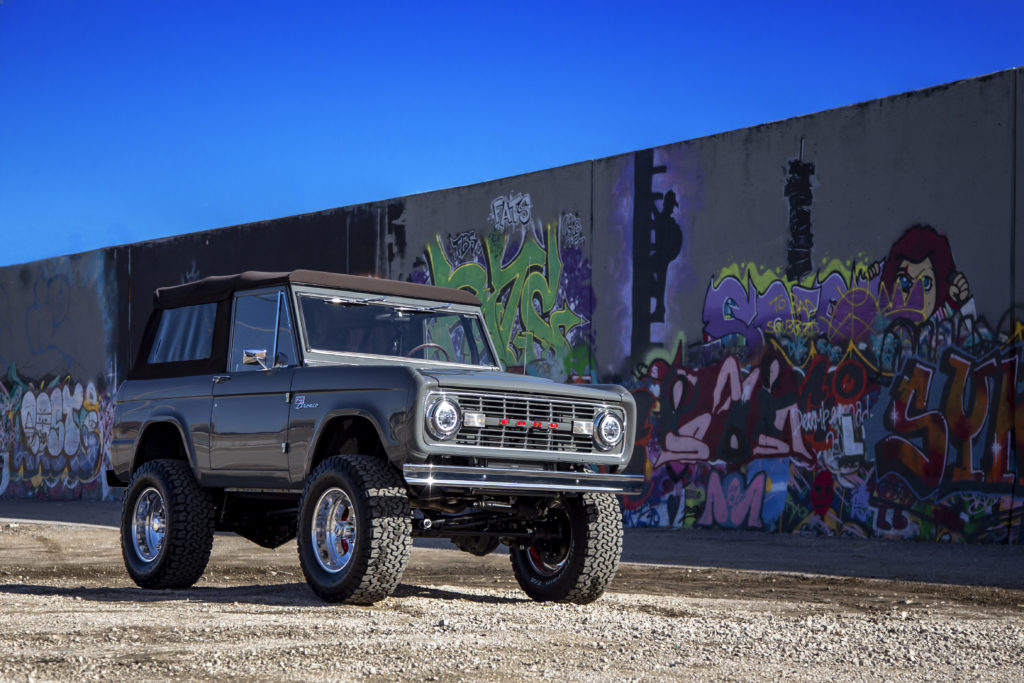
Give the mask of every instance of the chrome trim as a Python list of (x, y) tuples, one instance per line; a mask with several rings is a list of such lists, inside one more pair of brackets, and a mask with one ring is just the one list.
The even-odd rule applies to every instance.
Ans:
[(273, 339), (273, 345), (271, 363), (272, 367), (278, 367), (278, 344), (280, 333), (280, 324), (281, 310), (283, 298), (283, 290), (279, 289), (277, 299), (275, 310), (275, 317)]
[(161, 557), (164, 549), (167, 531), (167, 511), (163, 496), (159, 490), (154, 487), (150, 486), (136, 499), (133, 510), (131, 527), (133, 548), (137, 556), (144, 564), (152, 563)]
[(641, 475), (604, 474), (587, 471), (577, 472), (507, 468), (477, 467), (422, 464), (404, 464), (403, 477), (410, 487), (427, 491), (456, 489), (478, 492), (506, 493), (565, 492), (569, 493), (594, 492), (634, 495), (642, 492), (645, 478)]
[(318, 565), (325, 571), (331, 574), (340, 573), (350, 562), (357, 552), (359, 543), (358, 524), (356, 510), (347, 494), (339, 487), (331, 487), (322, 494), (314, 508), (310, 536), (311, 546)]
[[(425, 418), (428, 433), (433, 437), (441, 441), (447, 441), (455, 437), (462, 427), (463, 421), (463, 412), (457, 400), (446, 395), (442, 394), (432, 400), (426, 409)], [(457, 416), (455, 427), (450, 433), (446, 434), (442, 431), (435, 418), (438, 408), (445, 402), (453, 406)]]
[(243, 365), (258, 365), (264, 370), (268, 369), (266, 364), (267, 350), (263, 349), (250, 348), (248, 349), (243, 349)]
[(546, 394), (541, 391), (535, 392), (528, 392), (524, 390), (520, 392), (496, 391), (484, 391), (476, 389), (465, 389), (457, 387), (439, 387), (432, 389), (430, 393), (449, 394), (487, 398), (504, 397), (523, 400), (541, 400), (573, 406), (584, 404), (608, 409), (619, 408), (618, 404), (590, 398), (563, 397), (555, 394)]
[[(290, 288), (293, 308), (296, 314), (293, 320), (299, 346), (307, 354), (321, 354), (353, 359), (357, 362), (366, 360), (375, 361), (384, 359), (422, 368), (424, 363), (431, 366), (465, 369), (503, 370), (493, 341), (490, 336), (488, 328), (480, 306), (468, 304), (450, 303), (450, 310), (459, 314), (473, 316), (478, 320), (483, 338), (495, 363), (491, 365), (407, 358), (402, 356), (385, 355), (318, 349), (308, 346), (303, 313), (300, 298), (306, 296), (323, 299), (339, 298), (350, 295), (351, 290), (335, 289), (329, 287), (292, 283)], [(392, 295), (383, 296), (376, 301), (372, 294), (369, 298), (345, 302), (361, 304), (381, 303), (398, 308), (408, 308), (414, 310), (422, 310), (425, 303), (444, 303), (434, 300)], [(304, 365), (332, 364), (332, 361), (315, 358), (311, 359), (304, 357)]]
[[(598, 414), (594, 419), (592, 436), (595, 444), (600, 450), (606, 452), (612, 450), (623, 441), (625, 434), (625, 420), (617, 415), (613, 411), (607, 410)], [(617, 420), (619, 424), (619, 435), (617, 440), (613, 443), (609, 443), (604, 440), (601, 428), (602, 423), (609, 418)]]
[[(425, 359), (415, 359), (402, 356), (397, 356), (328, 350), (306, 347), (308, 353), (347, 358), (358, 360), (375, 361), (385, 360), (397, 362), (415, 367), (421, 367), (425, 364), (439, 367), (480, 370), (502, 370), (499, 366), (482, 365)], [(326, 360), (319, 360), (320, 364), (326, 365), (335, 364)], [(318, 360), (314, 356), (314, 363)]]

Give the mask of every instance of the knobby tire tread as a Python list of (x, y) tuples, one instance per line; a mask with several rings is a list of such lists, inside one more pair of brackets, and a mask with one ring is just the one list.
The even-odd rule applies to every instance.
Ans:
[[(320, 464), (307, 481), (303, 494), (303, 501), (308, 500), (309, 492), (326, 473), (335, 472), (349, 478), (354, 485), (354, 493), (363, 503), (362, 509), (369, 511), (370, 532), (368, 539), (358, 538), (359, 543), (368, 543), (369, 551), (364, 567), (357, 564), (350, 569), (358, 579), (353, 586), (347, 582), (338, 587), (328, 588), (319, 586), (302, 561), (302, 568), (307, 581), (316, 593), (327, 601), (366, 605), (372, 604), (389, 596), (398, 586), (406, 568), (412, 547), (412, 516), (406, 488), (398, 473), (385, 460), (365, 455), (331, 456)], [(300, 528), (298, 546), (301, 561), (303, 555), (303, 547), (309, 543), (306, 529)], [(362, 556), (354, 560), (362, 565)]]
[[(535, 600), (582, 604), (591, 603), (600, 597), (614, 578), (621, 558), (623, 533), (621, 513), (615, 495), (602, 493), (584, 493), (576, 501), (566, 501), (570, 505), (577, 506), (573, 514), (583, 516), (584, 533), (582, 538), (573, 539), (572, 555), (556, 581), (549, 586), (537, 587), (530, 582), (533, 571), (519, 552), (514, 551), (510, 553), (514, 574), (520, 586)], [(572, 527), (579, 520), (573, 520)]]
[(131, 485), (126, 489), (122, 515), (122, 535), (130, 528), (134, 504), (129, 498), (138, 493), (134, 482), (149, 475), (161, 481), (166, 491), (167, 531), (162, 554), (152, 572), (138, 572), (131, 567), (127, 553), (134, 553), (130, 538), (122, 538), (122, 549), (126, 565), (134, 581), (141, 587), (151, 589), (181, 589), (190, 587), (201, 578), (208, 564), (212, 548), (214, 533), (213, 505), (209, 493), (198, 485), (188, 463), (184, 461), (158, 459), (143, 464), (133, 476)]

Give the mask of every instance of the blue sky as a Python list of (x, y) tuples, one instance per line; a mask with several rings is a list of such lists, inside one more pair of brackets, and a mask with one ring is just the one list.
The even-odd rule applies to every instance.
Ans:
[(393, 3), (127, 0), (0, 0), (0, 265), (153, 238), (468, 184), (721, 132), (1024, 65), (1024, 2), (783, 2)]

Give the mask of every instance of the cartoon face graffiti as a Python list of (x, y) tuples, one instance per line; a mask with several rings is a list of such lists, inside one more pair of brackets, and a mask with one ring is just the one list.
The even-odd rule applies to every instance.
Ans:
[(930, 258), (926, 258), (922, 261), (917, 263), (906, 260), (901, 261), (898, 265), (898, 270), (895, 283), (903, 292), (905, 297), (909, 299), (912, 288), (916, 283), (920, 283), (924, 294), (923, 307), (924, 318), (930, 317), (934, 311), (936, 302), (935, 272)]
[(918, 224), (908, 228), (892, 246), (883, 267), (876, 263), (869, 269), (869, 276), (881, 272), (880, 285), (893, 294), (900, 293), (904, 302), (915, 300), (917, 296), (921, 296), (920, 305), (921, 321), (927, 320), (936, 314), (946, 317), (970, 300), (970, 291), (966, 276), (957, 271), (948, 239), (930, 226)]

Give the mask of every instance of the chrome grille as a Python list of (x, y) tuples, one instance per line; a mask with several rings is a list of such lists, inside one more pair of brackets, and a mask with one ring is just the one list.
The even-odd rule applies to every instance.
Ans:
[[(572, 427), (574, 420), (592, 422), (602, 409), (602, 404), (530, 396), (468, 392), (444, 392), (456, 399), (464, 412), (484, 413), (487, 417), (486, 426), (473, 428), (462, 425), (454, 440), (457, 445), (491, 448), (579, 453), (588, 453), (596, 450), (592, 436), (572, 433)], [(517, 422), (526, 422), (527, 426), (516, 426)], [(542, 427), (532, 428), (533, 423), (540, 423)], [(506, 419), (510, 424), (499, 424)]]

